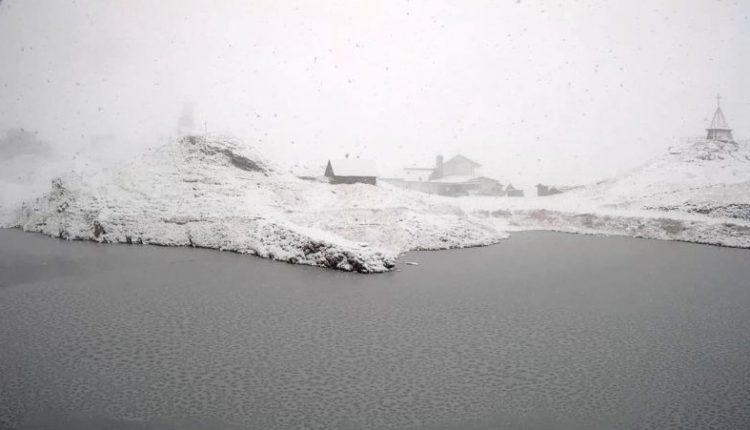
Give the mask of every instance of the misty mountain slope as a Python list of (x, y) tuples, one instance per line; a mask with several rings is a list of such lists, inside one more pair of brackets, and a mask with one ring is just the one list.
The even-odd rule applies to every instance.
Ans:
[(66, 239), (82, 239), (110, 242), (206, 247), (251, 254), (282, 261), (364, 272), (381, 272), (393, 268), (398, 254), (411, 249), (438, 249), (489, 244), (507, 236), (495, 229), (472, 221), (458, 208), (445, 199), (408, 192), (389, 187), (375, 187), (367, 185), (332, 185), (305, 181), (279, 172), (251, 148), (232, 138), (188, 136), (148, 152), (126, 166), (115, 169), (73, 173), (53, 181), (52, 189), (43, 196), (22, 206), (16, 226)]
[(750, 247), (750, 149), (747, 144), (700, 140), (693, 142), (680, 150), (674, 150), (642, 166), (615, 178), (558, 195), (520, 199), (467, 199), (462, 205), (467, 212), (489, 221), (498, 220), (504, 229), (517, 230), (541, 229), (577, 233), (618, 235), (666, 240), (675, 240), (738, 247)]
[[(16, 210), (23, 200), (30, 196), (42, 194), (49, 186), (50, 180), (70, 167), (69, 161), (60, 154), (55, 153), (46, 142), (39, 140), (36, 134), (19, 128), (0, 132), (0, 227), (9, 223), (16, 217)], [(38, 166), (46, 166), (40, 170)]]
[(676, 211), (750, 220), (750, 148), (748, 144), (728, 142), (700, 140), (664, 155), (645, 165), (617, 178), (586, 188), (579, 193), (586, 197), (607, 206), (652, 210)]
[[(34, 155), (21, 155), (10, 158), (0, 158), (0, 227), (13, 223), (17, 216), (17, 210), (24, 200), (31, 196), (40, 195), (49, 189), (50, 180), (66, 170), (63, 164), (44, 156)], [(35, 166), (46, 166), (40, 173)]]

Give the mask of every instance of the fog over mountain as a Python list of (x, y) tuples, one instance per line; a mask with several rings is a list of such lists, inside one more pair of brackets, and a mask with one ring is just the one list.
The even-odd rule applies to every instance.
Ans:
[(4, 0), (0, 6), (0, 130), (21, 128), (33, 131), (60, 153), (101, 153), (112, 159), (126, 158), (177, 133), (178, 120), (187, 102), (194, 107), (196, 128), (239, 135), (280, 165), (315, 164), (347, 154), (376, 159), (385, 173), (411, 163), (430, 164), (439, 152), (448, 156), (461, 152), (484, 163), (485, 174), (516, 182), (590, 182), (622, 172), (660, 154), (684, 136), (703, 135), (715, 107), (715, 94), (722, 93), (722, 106), (737, 139), (750, 139), (750, 17), (750, 3), (741, 1), (416, 1), (404, 2), (336, 1), (315, 2), (279, 1), (85, 0), (74, 1)]

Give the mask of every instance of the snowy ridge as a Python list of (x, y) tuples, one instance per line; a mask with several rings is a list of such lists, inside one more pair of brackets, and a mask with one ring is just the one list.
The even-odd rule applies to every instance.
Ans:
[(490, 222), (494, 221), (507, 230), (550, 230), (575, 233), (615, 235), (655, 239), (684, 241), (734, 247), (750, 248), (750, 145), (743, 143), (697, 140), (680, 149), (674, 149), (668, 154), (618, 177), (566, 193), (546, 197), (509, 200), (470, 199), (463, 204), (465, 210)]
[(683, 210), (691, 212), (688, 208), (703, 205), (714, 207), (735, 204), (745, 204), (750, 202), (748, 193), (750, 182), (750, 149), (747, 144), (728, 142), (700, 140), (689, 144), (684, 148), (678, 149), (622, 176), (581, 190), (581, 196), (602, 202), (609, 206), (623, 206), (633, 208), (675, 210)]
[(66, 239), (203, 247), (246, 253), (282, 261), (367, 273), (391, 270), (399, 253), (413, 249), (440, 249), (491, 244), (507, 236), (494, 228), (473, 221), (448, 200), (387, 187), (376, 187), (358, 184), (334, 186), (304, 181), (279, 172), (252, 149), (236, 139), (214, 136), (186, 136), (149, 152), (127, 166), (112, 170), (70, 174), (54, 180), (50, 191), (40, 198), (24, 203), (13, 226)]

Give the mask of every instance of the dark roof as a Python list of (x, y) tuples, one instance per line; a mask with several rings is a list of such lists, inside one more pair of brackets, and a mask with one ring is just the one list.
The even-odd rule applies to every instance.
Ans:
[(347, 158), (348, 159), (329, 160), (326, 169), (331, 168), (333, 175), (338, 176), (361, 177), (377, 177), (377, 168), (375, 163), (370, 160)]

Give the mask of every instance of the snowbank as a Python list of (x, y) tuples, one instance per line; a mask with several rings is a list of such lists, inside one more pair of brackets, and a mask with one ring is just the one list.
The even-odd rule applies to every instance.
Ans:
[(129, 165), (118, 169), (69, 174), (52, 181), (52, 189), (41, 197), (24, 203), (11, 225), (65, 239), (106, 242), (205, 247), (250, 254), (282, 261), (367, 273), (393, 269), (397, 255), (406, 251), (418, 249), (440, 249), (492, 244), (508, 235), (492, 227), (474, 221), (448, 199), (409, 192), (395, 188), (364, 185), (333, 185), (303, 181), (278, 171), (251, 148), (234, 138), (187, 136), (147, 153)]

